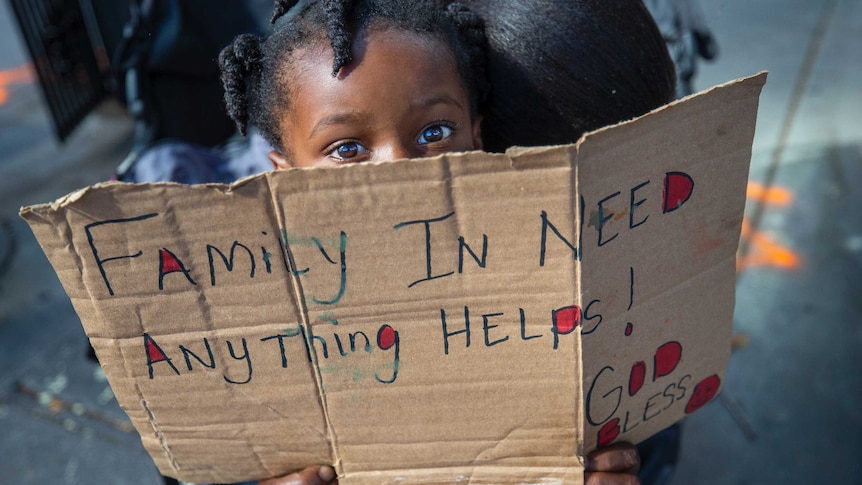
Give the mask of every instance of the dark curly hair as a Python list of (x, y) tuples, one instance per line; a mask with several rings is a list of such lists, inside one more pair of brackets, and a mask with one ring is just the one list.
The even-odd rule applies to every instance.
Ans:
[(219, 60), (227, 110), (240, 132), (245, 134), (249, 124), (253, 124), (274, 148), (285, 154), (279, 135), (279, 115), (290, 108), (289, 87), (282, 70), (289, 62), (294, 49), (329, 42), (334, 54), (333, 77), (341, 68), (350, 64), (352, 41), (358, 32), (370, 29), (395, 29), (440, 38), (449, 48), (470, 101), (472, 114), (476, 114), (487, 96), (489, 85), (486, 76), (486, 43), (483, 20), (460, 3), (443, 0), (277, 0), (272, 18), (274, 31), (266, 40), (250, 34), (240, 35), (220, 53)]
[(633, 118), (672, 101), (675, 97), (675, 70), (663, 38), (642, 0), (461, 0), (472, 10), (481, 16), (485, 22), (488, 47), (488, 76), (493, 88), (483, 111), (482, 135), (485, 151), (504, 151), (511, 146), (551, 145), (573, 143), (585, 132)]

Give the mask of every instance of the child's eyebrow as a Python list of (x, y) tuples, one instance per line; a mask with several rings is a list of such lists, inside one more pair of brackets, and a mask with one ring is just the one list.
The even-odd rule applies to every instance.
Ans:
[[(371, 114), (358, 112), (345, 112), (324, 117), (315, 124), (311, 130), (308, 138), (311, 139), (319, 132), (325, 128), (335, 125), (365, 124), (371, 118)], [(465, 109), (462, 103), (455, 98), (446, 94), (440, 94), (416, 99), (410, 102), (411, 109), (418, 110), (426, 109), (439, 104), (451, 105), (459, 109)]]
[(344, 124), (361, 124), (366, 122), (370, 117), (369, 115), (357, 112), (349, 112), (345, 113), (340, 113), (324, 117), (324, 118), (318, 121), (310, 131), (309, 139), (313, 138), (318, 132), (329, 126)]
[(441, 94), (418, 99), (413, 101), (411, 104), (414, 109), (424, 109), (439, 104), (446, 104), (453, 105), (462, 110), (466, 108), (458, 100), (451, 96), (446, 94)]

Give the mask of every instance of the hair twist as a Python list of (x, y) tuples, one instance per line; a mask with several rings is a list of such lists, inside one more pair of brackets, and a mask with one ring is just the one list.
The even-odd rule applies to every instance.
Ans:
[(270, 23), (274, 25), (279, 18), (285, 14), (299, 2), (298, 0), (276, 0), (275, 3), (273, 13), (271, 18)]
[(221, 70), (221, 79), (224, 89), (224, 98), (228, 114), (234, 121), (239, 131), (245, 136), (249, 119), (249, 99), (248, 94), (249, 86), (256, 81), (262, 67), (263, 56), (260, 39), (256, 36), (251, 34), (243, 34), (234, 39), (233, 43), (223, 49), (219, 56), (219, 63)]
[[(481, 104), (485, 101), (490, 90), (490, 83), (487, 76), (487, 59), (486, 55), (487, 45), (485, 23), (479, 15), (460, 2), (453, 2), (446, 6), (445, 15), (451, 19), (457, 30), (466, 53), (466, 58), (463, 62), (467, 62), (469, 69), (461, 71), (470, 73), (470, 84), (475, 90), (476, 101)], [(456, 52), (456, 56), (460, 54)]]
[(332, 73), (333, 77), (337, 76), (340, 69), (351, 62), (352, 58), (351, 49), (352, 37), (347, 21), (347, 17), (352, 7), (353, 2), (350, 0), (329, 0), (326, 5), (325, 12), (327, 28), (327, 36), (333, 49), (334, 55), (333, 69)]

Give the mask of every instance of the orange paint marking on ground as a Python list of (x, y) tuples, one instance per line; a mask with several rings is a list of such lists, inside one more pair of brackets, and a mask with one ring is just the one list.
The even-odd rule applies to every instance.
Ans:
[[(749, 221), (743, 217), (741, 237), (748, 242), (748, 253), (737, 258), (737, 273), (752, 267), (762, 266), (791, 270), (797, 270), (801, 265), (801, 259), (799, 255), (790, 249), (781, 245), (763, 231), (757, 231), (753, 230)], [(770, 205), (782, 207), (789, 205), (793, 200), (793, 193), (783, 187), (766, 187), (754, 182), (749, 182), (747, 189), (747, 199)]]
[(9, 95), (8, 87), (14, 84), (26, 84), (32, 82), (34, 78), (34, 74), (30, 62), (10, 69), (0, 71), (0, 105), (4, 104), (8, 99)]
[(787, 189), (780, 187), (766, 187), (755, 182), (749, 182), (747, 186), (746, 199), (756, 201), (772, 205), (785, 206), (791, 203), (793, 199), (793, 194)]

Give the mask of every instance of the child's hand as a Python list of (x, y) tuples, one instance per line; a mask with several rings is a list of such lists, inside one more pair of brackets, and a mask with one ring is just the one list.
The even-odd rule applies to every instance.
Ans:
[(637, 450), (633, 444), (620, 442), (594, 451), (587, 456), (585, 472), (585, 485), (640, 485), (637, 474), (640, 464), (640, 458)]
[[(585, 485), (640, 485), (636, 475), (639, 468), (640, 461), (637, 449), (629, 443), (616, 443), (607, 447), (596, 450), (588, 455), (586, 463), (585, 478)], [(338, 484), (334, 480), (336, 476), (334, 470), (328, 466), (313, 466), (287, 476), (260, 481), (257, 485), (319, 485)]]
[(328, 485), (330, 484), (337, 485), (336, 474), (333, 468), (329, 466), (312, 466), (301, 471), (290, 474), (283, 477), (272, 478), (258, 482), (258, 485)]

